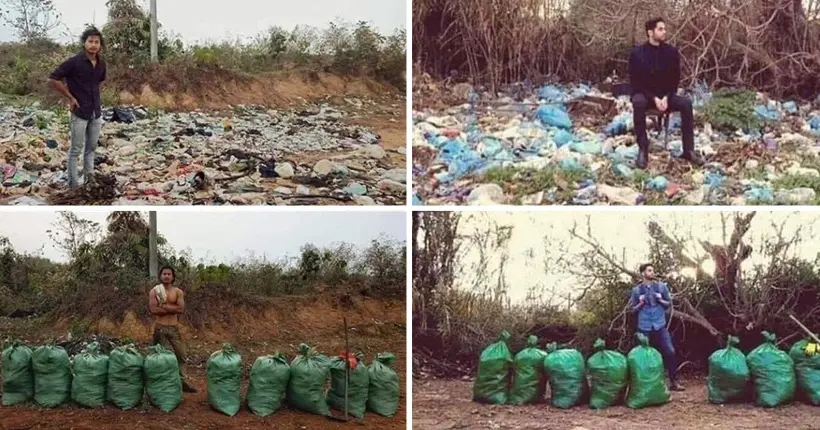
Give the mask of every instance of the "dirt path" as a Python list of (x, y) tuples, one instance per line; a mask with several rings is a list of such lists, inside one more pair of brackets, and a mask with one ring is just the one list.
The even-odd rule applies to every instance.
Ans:
[(524, 406), (505, 406), (483, 405), (471, 401), (472, 382), (457, 380), (416, 380), (413, 384), (413, 427), (417, 429), (498, 429), (522, 430), (529, 429), (566, 430), (654, 430), (662, 428), (678, 430), (690, 430), (713, 429), (719, 430), (784, 429), (797, 430), (820, 429), (820, 408), (798, 403), (780, 408), (767, 410), (750, 404), (721, 406), (709, 404), (706, 398), (705, 380), (701, 378), (684, 381), (687, 391), (682, 393), (673, 393), (673, 401), (665, 406), (634, 410), (621, 406), (598, 411), (590, 410), (586, 405), (563, 411), (545, 404)]

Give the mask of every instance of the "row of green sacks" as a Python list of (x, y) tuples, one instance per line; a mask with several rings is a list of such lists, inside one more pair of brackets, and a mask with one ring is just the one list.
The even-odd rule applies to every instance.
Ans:
[[(646, 335), (637, 333), (638, 345), (625, 356), (616, 350), (606, 350), (603, 339), (597, 339), (594, 344), (595, 353), (585, 362), (582, 354), (574, 349), (558, 349), (557, 343), (549, 343), (546, 351), (538, 349), (538, 338), (532, 335), (528, 339), (528, 345), (513, 358), (506, 344), (511, 335), (505, 330), (497, 341), (483, 350), (479, 359), (478, 372), (473, 391), (473, 400), (484, 403), (517, 405), (537, 403), (543, 399), (547, 379), (550, 385), (552, 406), (568, 408), (581, 404), (588, 394), (590, 408), (599, 409), (617, 405), (623, 398), (627, 407), (638, 408), (668, 403), (670, 396), (665, 381), (665, 369), (661, 354), (648, 344)], [(789, 402), (794, 398), (797, 385), (811, 404), (820, 406), (820, 355), (807, 356), (804, 351), (809, 340), (805, 339), (794, 344), (788, 355), (776, 347), (774, 334), (763, 332), (764, 342), (746, 356), (736, 347), (739, 342), (735, 336), (729, 336), (726, 348), (715, 351), (709, 358), (708, 397), (712, 403), (725, 403), (746, 400), (750, 383), (754, 385), (756, 403), (761, 406), (772, 407)]]
[[(93, 342), (74, 358), (73, 371), (68, 354), (61, 346), (44, 345), (33, 350), (17, 341), (11, 346), (2, 352), (3, 389), (2, 406), (9, 406), (33, 400), (42, 407), (52, 408), (71, 400), (85, 407), (102, 407), (107, 400), (123, 410), (131, 409), (141, 403), (145, 391), (151, 403), (164, 412), (171, 412), (182, 402), (183, 396), (178, 362), (175, 355), (161, 345), (149, 346), (149, 353), (144, 359), (133, 344), (117, 347), (107, 356), (99, 353), (99, 345)], [(249, 408), (258, 416), (272, 415), (286, 401), (295, 408), (320, 415), (330, 415), (330, 406), (343, 411), (345, 404), (345, 360), (339, 357), (332, 359), (301, 343), (298, 354), (289, 365), (282, 353), (258, 357), (251, 368), (246, 398)], [(357, 365), (349, 371), (348, 398), (349, 414), (362, 419), (366, 409), (384, 416), (392, 417), (398, 409), (399, 391), (398, 376), (391, 367), (396, 357), (392, 354), (380, 353), (368, 368), (359, 352)], [(222, 349), (213, 353), (206, 363), (207, 396), (213, 409), (232, 416), (239, 412), (241, 402), (242, 358), (230, 344), (224, 344)], [(331, 382), (327, 397), (323, 389), (329, 377)]]

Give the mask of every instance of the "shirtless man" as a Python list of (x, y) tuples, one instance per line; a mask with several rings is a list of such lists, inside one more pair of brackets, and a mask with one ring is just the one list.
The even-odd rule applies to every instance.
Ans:
[(179, 324), (178, 315), (183, 313), (185, 307), (183, 290), (173, 286), (175, 278), (175, 270), (169, 266), (165, 266), (160, 269), (159, 275), (161, 283), (150, 291), (148, 301), (150, 311), (154, 318), (155, 327), (153, 337), (153, 344), (162, 344), (167, 348), (169, 343), (178, 360), (183, 392), (194, 393), (198, 391), (186, 381), (185, 371), (186, 355), (179, 331)]

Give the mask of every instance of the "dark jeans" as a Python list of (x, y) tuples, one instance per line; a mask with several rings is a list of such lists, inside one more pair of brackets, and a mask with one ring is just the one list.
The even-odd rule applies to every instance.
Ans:
[(673, 383), (677, 381), (677, 364), (675, 354), (675, 350), (673, 345), (671, 336), (666, 327), (662, 327), (661, 329), (649, 331), (639, 330), (642, 333), (647, 336), (652, 346), (659, 350), (663, 357), (664, 363), (668, 373), (670, 381)]
[[(682, 143), (684, 155), (694, 150), (694, 124), (692, 102), (688, 98), (676, 95), (673, 95), (668, 97), (668, 111), (680, 112), (681, 116)], [(640, 149), (647, 151), (649, 142), (648, 141), (646, 129), (646, 115), (648, 110), (657, 108), (654, 100), (647, 100), (646, 96), (640, 93), (632, 96), (634, 130), (636, 135), (637, 141)]]

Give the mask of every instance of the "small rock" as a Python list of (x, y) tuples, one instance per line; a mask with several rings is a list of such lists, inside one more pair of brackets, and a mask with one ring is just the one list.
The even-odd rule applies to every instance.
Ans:
[(296, 188), (296, 194), (301, 195), (310, 195), (311, 193), (310, 188), (304, 185), (298, 185)]
[(706, 193), (708, 186), (701, 186), (701, 187), (687, 194), (684, 199), (689, 205), (701, 205), (705, 199)]
[(399, 182), (388, 179), (383, 179), (377, 182), (377, 187), (382, 190), (398, 193), (402, 193), (406, 191), (406, 185)]
[(313, 168), (314, 172), (322, 176), (329, 175), (333, 168), (333, 164), (327, 159), (323, 159), (316, 163)]
[(366, 194), (367, 190), (365, 186), (359, 183), (351, 183), (342, 190), (347, 194), (353, 195), (357, 195), (361, 196)]
[(473, 189), (467, 199), (468, 205), (493, 205), (506, 204), (506, 198), (502, 188), (496, 184), (483, 184)]
[(294, 176), (295, 172), (293, 166), (289, 163), (285, 162), (280, 164), (276, 166), (275, 171), (281, 178), (288, 179)]
[(541, 205), (544, 200), (544, 191), (540, 191), (531, 195), (522, 197), (521, 200), (521, 205)]

